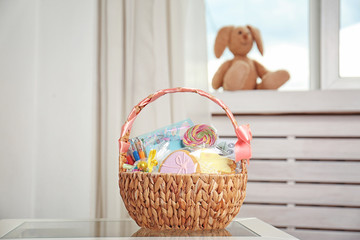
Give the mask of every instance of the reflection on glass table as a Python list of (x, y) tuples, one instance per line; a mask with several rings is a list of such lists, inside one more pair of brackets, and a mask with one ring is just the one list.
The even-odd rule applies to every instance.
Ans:
[(199, 230), (195, 231), (173, 230), (151, 230), (138, 227), (134, 221), (130, 220), (103, 220), (81, 221), (68, 220), (64, 221), (56, 220), (47, 220), (19, 221), (14, 226), (5, 233), (1, 234), (4, 230), (3, 224), (5, 220), (0, 221), (0, 235), (1, 239), (17, 239), (54, 238), (90, 238), (90, 239), (107, 237), (108, 238), (126, 239), (135, 238), (145, 238), (154, 237), (154, 239), (174, 237), (184, 237), (193, 239), (197, 239), (207, 237), (206, 239), (270, 239), (275, 236), (278, 239), (296, 239), (289, 235), (255, 218), (249, 218), (247, 219), (237, 219), (230, 223), (226, 229), (218, 230)]

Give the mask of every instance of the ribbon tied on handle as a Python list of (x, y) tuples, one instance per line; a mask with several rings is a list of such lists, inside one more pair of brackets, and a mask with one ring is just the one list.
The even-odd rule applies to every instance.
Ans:
[(126, 142), (119, 140), (119, 147), (120, 153), (126, 153), (128, 150), (130, 146), (130, 143), (128, 142)]
[(248, 164), (249, 164), (249, 160), (252, 156), (251, 149), (250, 141), (252, 140), (252, 136), (251, 131), (249, 125), (243, 125), (239, 126), (235, 129), (238, 140), (235, 145), (235, 161), (238, 162), (242, 160), (242, 159), (246, 159)]

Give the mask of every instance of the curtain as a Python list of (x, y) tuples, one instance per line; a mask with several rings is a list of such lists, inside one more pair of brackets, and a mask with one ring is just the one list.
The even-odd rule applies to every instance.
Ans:
[[(207, 66), (206, 43), (205, 9), (204, 2), (200, 0), (191, 1), (159, 0), (102, 0), (99, 5), (99, 73), (98, 112), (99, 139), (96, 172), (97, 185), (96, 190), (96, 217), (105, 218), (119, 217), (124, 218), (128, 216), (121, 199), (118, 186), (118, 145), (117, 141), (120, 135), (120, 129), (132, 107), (148, 95), (160, 89), (181, 86), (197, 88), (207, 90)], [(196, 95), (184, 97), (180, 94), (173, 94), (159, 99), (145, 108), (134, 123), (131, 137), (154, 130), (158, 128), (190, 117), (195, 122), (209, 122), (210, 118), (208, 105), (207, 101)]]

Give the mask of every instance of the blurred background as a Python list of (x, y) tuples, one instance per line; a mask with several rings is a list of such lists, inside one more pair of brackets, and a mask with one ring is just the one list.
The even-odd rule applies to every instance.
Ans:
[[(240, 123), (250, 123), (254, 136), (253, 145), (254, 157), (249, 167), (248, 195), (239, 217), (257, 217), (304, 239), (359, 239), (360, 233), (360, 75), (357, 58), (360, 54), (360, 1), (356, 0), (255, 0), (197, 0), (193, 1), (157, 0), (0, 0), (0, 218), (128, 218), (118, 191), (118, 141), (121, 127), (132, 107), (144, 98), (159, 89), (182, 86), (199, 88), (212, 93), (228, 105)], [(227, 49), (220, 59), (215, 58), (213, 48), (217, 31), (225, 25), (254, 25), (261, 31), (265, 50), (262, 57), (255, 47), (249, 55), (271, 70), (284, 69), (289, 71), (291, 79), (277, 91), (243, 91), (229, 92), (211, 89), (211, 80), (218, 66), (233, 56)], [(199, 96), (176, 95), (164, 97), (145, 109), (135, 123), (132, 133), (135, 136), (189, 117), (194, 121), (214, 124), (222, 136), (232, 139), (236, 136), (222, 111)]]

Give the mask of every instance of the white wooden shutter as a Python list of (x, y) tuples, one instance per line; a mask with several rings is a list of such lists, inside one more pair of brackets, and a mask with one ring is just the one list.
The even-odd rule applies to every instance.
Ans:
[[(238, 217), (257, 217), (301, 239), (360, 239), (360, 95), (358, 91), (326, 91), (296, 92), (258, 91), (239, 91), (232, 93), (227, 92), (214, 94), (219, 98), (223, 100), (235, 115), (239, 124), (249, 123), (254, 137), (252, 143), (253, 157), (248, 168), (249, 179), (247, 187), (247, 195)], [(228, 118), (214, 105), (212, 111), (212, 123), (217, 129), (221, 137), (236, 138)]]

